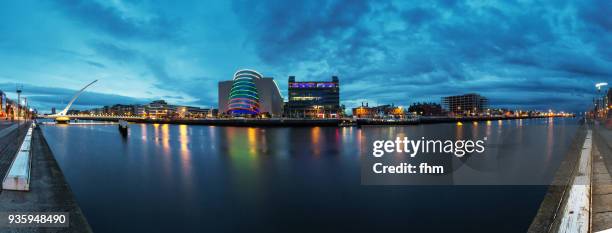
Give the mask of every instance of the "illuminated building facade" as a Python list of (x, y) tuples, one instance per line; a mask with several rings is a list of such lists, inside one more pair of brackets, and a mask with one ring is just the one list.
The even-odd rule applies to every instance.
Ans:
[(228, 114), (233, 116), (252, 115), (258, 115), (260, 112), (260, 104), (258, 91), (254, 80), (262, 79), (262, 75), (255, 71), (251, 70), (239, 70), (234, 75), (233, 81), (229, 96), (228, 109)]
[(336, 118), (341, 117), (342, 111), (340, 104), (339, 80), (337, 76), (333, 76), (331, 81), (296, 81), (294, 76), (290, 76), (288, 82), (288, 89), (289, 99), (285, 108), (285, 114), (287, 117), (298, 118)]
[(441, 105), (436, 103), (413, 103), (407, 110), (415, 115), (424, 116), (441, 116), (445, 115), (445, 113)]
[(7, 110), (8, 105), (6, 96), (4, 92), (0, 91), (0, 117), (4, 118), (8, 116), (8, 108)]
[(360, 107), (354, 108), (352, 110), (353, 117), (358, 118), (368, 118), (391, 119), (402, 119), (406, 117), (406, 113), (402, 107), (398, 106), (394, 106), (393, 104), (389, 105), (382, 105), (374, 107), (369, 107), (367, 103), (363, 104)]
[(609, 88), (607, 94), (607, 105), (609, 109), (612, 109), (612, 88)]
[(449, 111), (451, 114), (458, 115), (477, 115), (484, 112), (488, 105), (488, 99), (478, 94), (472, 93), (468, 94), (455, 96), (442, 97), (442, 103), (445, 109)]
[(264, 77), (256, 71), (244, 69), (236, 72), (233, 80), (227, 81), (222, 81), (218, 83), (218, 101), (219, 113), (228, 116), (247, 116), (270, 117), (282, 117), (282, 110), (283, 98), (277, 85), (273, 78), (269, 77)]

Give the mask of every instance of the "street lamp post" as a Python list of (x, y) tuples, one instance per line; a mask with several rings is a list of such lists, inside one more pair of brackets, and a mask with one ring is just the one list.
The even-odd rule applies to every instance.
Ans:
[[(18, 139), (20, 138), (21, 126), (21, 121), (19, 118), (20, 112), (21, 114), (20, 96), (22, 91), (22, 87), (21, 85), (17, 85), (16, 90), (18, 96), (17, 101), (17, 106), (18, 112), (17, 110), (18, 124), (17, 132), (18, 130), (17, 137)], [(16, 140), (14, 141), (16, 142), (19, 140)]]
[(22, 87), (21, 85), (17, 85), (16, 88), (17, 96), (18, 94), (17, 101), (17, 113), (18, 127), (18, 129), (20, 125), (20, 121), (21, 121), (19, 117), (21, 114), (21, 101), (20, 96), (22, 92)]

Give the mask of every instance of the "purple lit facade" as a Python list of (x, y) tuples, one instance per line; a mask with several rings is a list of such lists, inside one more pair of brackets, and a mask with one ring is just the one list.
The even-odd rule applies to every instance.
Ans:
[(338, 85), (336, 83), (332, 82), (300, 82), (298, 83), (290, 83), (290, 88), (334, 88)]
[(340, 99), (339, 80), (337, 76), (332, 76), (331, 81), (296, 81), (294, 76), (290, 76), (288, 82), (288, 92), (289, 98), (284, 110), (285, 110), (285, 116), (295, 118), (337, 118), (342, 116), (342, 110), (340, 104)]

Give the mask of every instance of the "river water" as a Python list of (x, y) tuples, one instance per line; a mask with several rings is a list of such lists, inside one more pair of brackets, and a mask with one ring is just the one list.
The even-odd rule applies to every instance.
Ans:
[[(401, 186), (361, 185), (361, 168), (360, 157), (369, 154), (366, 144), (385, 134), (390, 140), (397, 135), (415, 134), (435, 137), (440, 134), (455, 134), (460, 137), (476, 132), (502, 134), (505, 142), (498, 151), (519, 151), (503, 158), (519, 165), (525, 157), (538, 158), (529, 162), (529, 167), (540, 168), (540, 177), (552, 177), (569, 146), (577, 128), (577, 119), (549, 119), (510, 120), (492, 124), (444, 124), (389, 127), (344, 127), (262, 128), (144, 124), (130, 124), (128, 137), (122, 137), (115, 125), (42, 125), (44, 134), (87, 219), (95, 232), (359, 232), (416, 231), (525, 232), (535, 215), (547, 189), (545, 185), (499, 186), (423, 186), (405, 185)], [(518, 130), (529, 125), (542, 127), (541, 135), (530, 137), (534, 132)], [(526, 146), (533, 147), (532, 153), (525, 150)]]

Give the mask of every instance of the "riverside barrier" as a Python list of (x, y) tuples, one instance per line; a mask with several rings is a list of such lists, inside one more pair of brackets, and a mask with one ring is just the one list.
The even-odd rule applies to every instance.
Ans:
[(566, 205), (561, 214), (561, 221), (558, 232), (561, 233), (585, 233), (589, 232), (590, 225), (591, 195), (591, 173), (592, 165), (591, 161), (592, 141), (592, 131), (588, 130), (579, 159), (578, 170), (576, 175), (572, 183)]
[(31, 148), (32, 134), (33, 128), (31, 125), (15, 157), (10, 166), (9, 170), (3, 180), (2, 185), (2, 189), (6, 190), (29, 191), (30, 187), (31, 154)]

